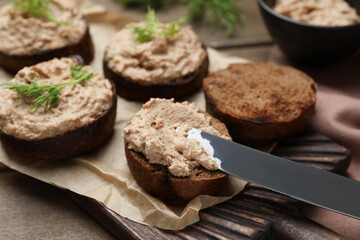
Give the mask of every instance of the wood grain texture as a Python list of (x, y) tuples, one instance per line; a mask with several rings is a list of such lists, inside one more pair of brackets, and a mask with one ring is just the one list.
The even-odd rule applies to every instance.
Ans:
[[(169, 239), (173, 240), (188, 239), (273, 239), (342, 239), (339, 235), (324, 227), (302, 216), (301, 209), (305, 204), (291, 198), (263, 188), (253, 184), (248, 184), (245, 190), (229, 201), (217, 205), (200, 212), (200, 221), (180, 231), (169, 231), (139, 224), (118, 215), (102, 206), (94, 200), (69, 192), (68, 195), (114, 235), (120, 239)], [(350, 161), (350, 152), (346, 148), (335, 143), (323, 135), (308, 131), (302, 135), (294, 138), (281, 141), (274, 150), (273, 154), (323, 169), (339, 173), (345, 173)]]

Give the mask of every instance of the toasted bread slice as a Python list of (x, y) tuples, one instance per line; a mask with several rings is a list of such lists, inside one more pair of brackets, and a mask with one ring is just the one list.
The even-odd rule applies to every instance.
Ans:
[[(176, 206), (183, 206), (198, 195), (212, 195), (216, 193), (222, 183), (226, 180), (227, 174), (219, 170), (208, 170), (201, 166), (193, 170), (191, 175), (187, 177), (177, 177), (172, 175), (166, 166), (158, 164), (150, 164), (146, 157), (141, 153), (135, 151), (128, 148), (128, 144), (125, 140), (125, 151), (128, 165), (134, 178), (140, 187), (150, 194), (165, 201), (166, 202)], [(229, 136), (225, 125), (216, 119), (211, 117), (211, 125), (225, 135)]]
[(116, 112), (116, 93), (114, 96), (111, 106), (103, 113), (98, 116), (96, 120), (91, 123), (76, 129), (57, 136), (38, 140), (26, 140), (17, 138), (0, 131), (0, 137), (3, 147), (10, 155), (29, 160), (58, 160), (73, 157), (89, 151), (99, 146), (107, 140), (112, 134), (115, 122)]
[(0, 51), (0, 66), (7, 71), (14, 74), (24, 67), (34, 65), (40, 62), (46, 61), (55, 58), (68, 57), (74, 55), (80, 55), (82, 58), (85, 64), (89, 64), (93, 60), (94, 54), (94, 48), (88, 26), (85, 32), (81, 39), (77, 42), (60, 48), (48, 50), (38, 51), (33, 53), (29, 55), (14, 55), (4, 52)]
[(3, 147), (10, 155), (18, 157), (21, 159), (34, 160), (58, 160), (73, 157), (89, 151), (99, 146), (107, 140), (112, 134), (115, 122), (117, 101), (116, 100), (115, 87), (113, 87), (114, 91), (114, 95), (111, 106), (104, 112), (99, 115), (96, 120), (84, 126), (57, 136), (38, 140), (25, 140), (3, 133), (5, 132), (0, 131), (0, 137)]
[(170, 98), (181, 99), (194, 93), (201, 89), (203, 82), (204, 77), (206, 77), (208, 73), (209, 61), (208, 56), (206, 56), (199, 68), (194, 72), (180, 78), (172, 79), (169, 83), (163, 84), (156, 84), (144, 85), (130, 79), (122, 76), (120, 73), (116, 72), (109, 67), (107, 62), (104, 57), (103, 64), (103, 68), (105, 77), (113, 81), (116, 87), (118, 95), (129, 100), (142, 101), (144, 102), (148, 100), (153, 97), (162, 98)]
[[(32, 133), (25, 137), (16, 135), (17, 131), (9, 133), (0, 128), (0, 140), (5, 150), (12, 156), (28, 160), (55, 160), (73, 157), (89, 151), (104, 143), (112, 134), (115, 122), (116, 114), (117, 98), (115, 86), (110, 81), (105, 80), (110, 83), (109, 90), (112, 94), (108, 104), (103, 109), (99, 108), (98, 112), (85, 112), (83, 117), (91, 115), (92, 120), (85, 122), (81, 125), (75, 128), (68, 126), (69, 130), (62, 131), (54, 136), (40, 137), (34, 137)], [(43, 118), (54, 122), (55, 124), (60, 122), (56, 113), (49, 110), (50, 114), (43, 113)], [(81, 57), (78, 56), (73, 58), (75, 63), (83, 64)], [(30, 129), (35, 128), (36, 121), (32, 122), (28, 120), (21, 120), (26, 122), (30, 122)], [(50, 128), (58, 129), (62, 127), (57, 124)], [(76, 122), (79, 117), (73, 116), (71, 121)], [(35, 68), (42, 64), (51, 64), (51, 61), (42, 63), (36, 65)], [(32, 114), (29, 111), (24, 114)], [(30, 108), (30, 105), (24, 109)], [(44, 125), (42, 130), (45, 130)], [(63, 61), (61, 59), (56, 61)], [(1, 121), (5, 120), (0, 118)]]
[(240, 141), (267, 141), (293, 135), (305, 126), (313, 112), (315, 107), (316, 97), (316, 91), (315, 82), (308, 76), (304, 73), (294, 68), (267, 63), (245, 63), (243, 64), (232, 64), (226, 69), (211, 73), (204, 81), (204, 90), (206, 102), (206, 110), (213, 116), (217, 118), (226, 124), (233, 139)]

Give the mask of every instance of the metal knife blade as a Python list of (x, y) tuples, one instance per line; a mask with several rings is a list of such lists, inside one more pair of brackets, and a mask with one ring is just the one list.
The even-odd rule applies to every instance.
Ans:
[(326, 171), (278, 157), (228, 140), (201, 131), (201, 137), (209, 141), (214, 153), (213, 157), (220, 163), (220, 169), (229, 174), (242, 179), (259, 185), (271, 190), (287, 195), (299, 200), (331, 210), (349, 216), (360, 219), (360, 182)]

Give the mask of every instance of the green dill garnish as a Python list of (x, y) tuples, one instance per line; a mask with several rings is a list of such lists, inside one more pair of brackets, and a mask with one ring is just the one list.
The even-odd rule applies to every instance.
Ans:
[(166, 28), (165, 28), (160, 31), (159, 30), (160, 26), (161, 28), (161, 23), (157, 17), (154, 10), (149, 7), (148, 10), (146, 17), (145, 23), (145, 27), (141, 27), (132, 25), (130, 26), (133, 30), (136, 35), (137, 35), (135, 41), (138, 43), (143, 43), (151, 41), (154, 35), (159, 36), (169, 36), (169, 37), (173, 36), (179, 32), (181, 31), (180, 25), (187, 19), (183, 18), (182, 18), (176, 21), (169, 23)]
[(35, 81), (29, 79), (30, 84), (25, 84), (10, 82), (0, 85), (1, 86), (17, 92), (27, 98), (30, 98), (34, 100), (34, 103), (31, 107), (31, 109), (35, 109), (36, 112), (40, 106), (44, 105), (44, 111), (56, 104), (57, 104), (60, 98), (60, 94), (61, 90), (67, 86), (72, 85), (73, 88), (76, 84), (80, 84), (85, 82), (92, 78), (96, 74), (92, 73), (88, 73), (85, 69), (84, 71), (82, 65), (78, 65), (75, 67), (71, 66), (70, 73), (71, 81), (57, 84), (39, 84)]
[(156, 16), (154, 9), (148, 8), (148, 12), (146, 16), (145, 27), (141, 27), (132, 25), (129, 27), (133, 28), (134, 33), (137, 35), (136, 40), (137, 43), (143, 43), (148, 42), (152, 40), (152, 37), (156, 32), (161, 23), (160, 22)]
[(243, 22), (245, 18), (239, 6), (240, 0), (115, 0), (119, 3), (131, 7), (135, 7), (144, 8), (144, 6), (148, 6), (152, 7), (156, 9), (170, 9), (171, 4), (176, 4), (180, 3), (186, 5), (188, 12), (188, 16), (189, 20), (198, 22), (203, 21), (207, 23), (212, 27), (217, 29), (221, 29), (225, 30), (225, 34), (228, 36), (234, 35), (235, 31)]
[(47, 19), (48, 20), (54, 22), (59, 25), (69, 25), (69, 23), (66, 23), (58, 21), (51, 13), (49, 9), (49, 4), (50, 0), (16, 0), (12, 3), (14, 4), (14, 9), (17, 11), (24, 11), (30, 15), (31, 16)]
[(183, 17), (178, 20), (173, 22), (170, 22), (168, 25), (161, 33), (165, 35), (166, 36), (173, 36), (181, 31), (180, 25), (186, 21), (186, 19), (187, 18)]
[(230, 36), (234, 34), (236, 29), (244, 20), (244, 16), (242, 12), (238, 8), (237, 4), (240, 0), (199, 0), (195, 1), (189, 0), (180, 0), (188, 4), (188, 15), (191, 20), (195, 20), (204, 19), (208, 23), (215, 28), (224, 29), (227, 36)]

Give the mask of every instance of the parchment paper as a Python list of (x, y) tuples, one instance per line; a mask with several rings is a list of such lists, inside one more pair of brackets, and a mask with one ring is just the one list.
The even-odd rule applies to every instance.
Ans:
[[(125, 100), (118, 97), (116, 124), (112, 138), (101, 148), (84, 155), (72, 159), (57, 161), (34, 161), (18, 160), (9, 156), (0, 145), (0, 161), (12, 169), (63, 189), (67, 189), (79, 194), (95, 199), (101, 204), (122, 216), (137, 222), (165, 229), (178, 230), (199, 220), (198, 211), (229, 199), (241, 191), (244, 187), (246, 182), (230, 177), (215, 197), (209, 196), (200, 196), (194, 199), (184, 208), (178, 208), (167, 206), (159, 200), (147, 194), (137, 185), (129, 171), (125, 158), (122, 134), (123, 128), (127, 121), (131, 119), (134, 113), (141, 109), (142, 104)], [(105, 46), (114, 33), (131, 20), (121, 15), (106, 11), (102, 6), (95, 5), (90, 2), (81, 2), (83, 11), (87, 16), (90, 26), (90, 30), (96, 49), (96, 55), (92, 65), (98, 73), (102, 74), (102, 59)], [(224, 68), (230, 63), (247, 61), (244, 59), (224, 56), (209, 47), (208, 51), (210, 60), (210, 71)], [(195, 103), (203, 110), (205, 106), (203, 93), (199, 92), (187, 100)], [(5, 82), (11, 79), (9, 75), (0, 69), (0, 81)]]

